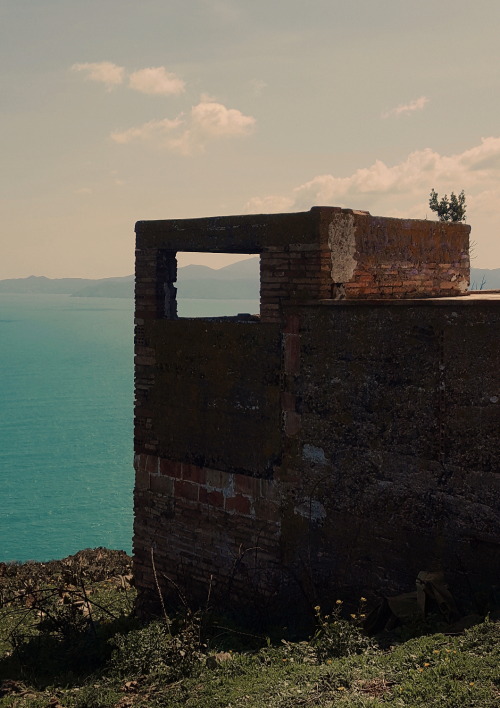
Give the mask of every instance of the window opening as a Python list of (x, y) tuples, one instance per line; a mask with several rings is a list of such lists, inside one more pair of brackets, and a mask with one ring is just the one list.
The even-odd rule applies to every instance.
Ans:
[(177, 278), (175, 283), (177, 306), (177, 316), (183, 318), (209, 318), (232, 317), (243, 320), (251, 320), (259, 314), (260, 304), (259, 294), (260, 286), (260, 260), (258, 255), (250, 254), (206, 253), (194, 253), (178, 252), (177, 257)]

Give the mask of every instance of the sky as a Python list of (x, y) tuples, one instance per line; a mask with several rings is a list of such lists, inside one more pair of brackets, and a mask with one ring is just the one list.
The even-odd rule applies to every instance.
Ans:
[[(197, 0), (0, 0), (0, 135), (2, 160), (0, 199), (0, 279), (30, 276), (99, 278), (131, 274), (134, 266), (134, 223), (139, 220), (308, 210), (314, 204), (367, 210), (375, 215), (433, 219), (427, 200), (433, 187), (440, 195), (465, 190), (473, 249), (473, 267), (500, 268), (500, 41), (500, 2), (496, 0)], [(181, 255), (180, 265), (195, 262), (221, 267), (236, 257)]]

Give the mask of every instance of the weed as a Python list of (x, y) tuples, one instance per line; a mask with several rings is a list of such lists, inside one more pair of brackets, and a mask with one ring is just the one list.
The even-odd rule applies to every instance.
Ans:
[[(188, 612), (170, 617), (166, 606), (163, 619), (142, 627), (129, 614), (131, 596), (126, 582), (85, 577), (84, 589), (73, 571), (66, 578), (37, 576), (37, 582), (26, 585), (27, 569), (23, 570), (15, 588), (7, 581), (17, 570), (8, 566), (4, 574), (3, 596), (4, 606), (0, 611), (0, 629), (6, 636), (5, 652), (0, 661), (0, 707), (7, 708), (175, 708), (182, 705), (198, 708), (275, 708), (318, 707), (375, 708), (390, 704), (396, 707), (427, 708), (496, 708), (499, 704), (500, 686), (498, 675), (500, 624), (488, 620), (460, 634), (429, 634), (406, 640), (391, 633), (383, 651), (361, 632), (365, 600), (353, 614), (343, 613), (343, 603), (339, 601), (328, 615), (315, 608), (317, 628), (311, 640), (292, 641), (284, 629), (268, 639), (226, 617)], [(53, 588), (63, 589), (62, 597)]]
[(459, 642), (461, 649), (477, 656), (496, 656), (500, 660), (500, 623), (496, 622), (491, 622), (488, 616), (483, 623), (466, 630), (464, 636), (460, 638)]
[(192, 674), (200, 665), (207, 646), (201, 643), (199, 628), (200, 620), (198, 615), (187, 614), (175, 633), (165, 621), (154, 621), (142, 628), (125, 634), (118, 634), (109, 641), (114, 648), (110, 663), (111, 672), (117, 675), (135, 677), (153, 673), (163, 673), (170, 681)]
[(329, 659), (354, 655), (374, 649), (374, 642), (361, 631), (361, 624), (365, 616), (364, 607), (365, 599), (361, 597), (360, 607), (357, 613), (352, 613), (349, 619), (342, 618), (342, 601), (338, 600), (334, 609), (330, 614), (322, 615), (320, 606), (315, 607), (316, 618), (318, 627), (311, 641), (319, 661), (325, 661)]

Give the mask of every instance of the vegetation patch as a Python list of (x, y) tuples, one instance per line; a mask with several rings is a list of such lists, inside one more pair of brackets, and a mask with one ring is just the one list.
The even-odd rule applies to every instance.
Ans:
[(369, 637), (361, 630), (366, 608), (362, 597), (358, 611), (347, 615), (340, 599), (328, 614), (316, 607), (316, 628), (309, 640), (293, 641), (283, 633), (272, 638), (237, 627), (216, 614), (188, 612), (168, 615), (143, 626), (133, 616), (135, 592), (131, 582), (129, 557), (98, 548), (52, 564), (0, 565), (0, 655), (0, 707), (65, 708), (191, 707), (196, 708), (287, 708), (305, 706), (420, 706), (496, 708), (500, 701), (500, 680), (498, 676), (500, 625), (488, 619), (460, 633), (432, 632), (408, 639), (408, 630)]

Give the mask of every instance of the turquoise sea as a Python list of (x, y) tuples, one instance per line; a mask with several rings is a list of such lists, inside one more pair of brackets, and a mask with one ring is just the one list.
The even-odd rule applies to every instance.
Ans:
[[(133, 378), (133, 302), (125, 299), (80, 298), (63, 295), (17, 295), (1, 293), (0, 299), (0, 561), (46, 560), (63, 557), (84, 548), (100, 546), (131, 551), (133, 470), (132, 462)], [(258, 312), (257, 301), (180, 300), (179, 315), (189, 317), (234, 314), (238, 312)]]

